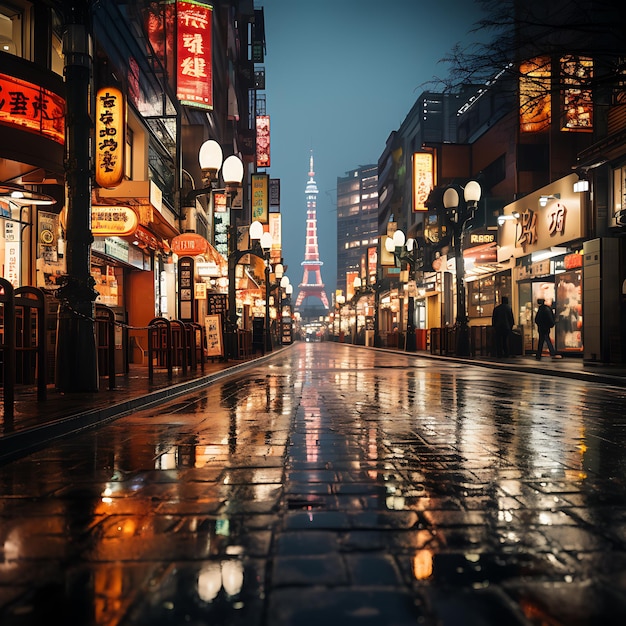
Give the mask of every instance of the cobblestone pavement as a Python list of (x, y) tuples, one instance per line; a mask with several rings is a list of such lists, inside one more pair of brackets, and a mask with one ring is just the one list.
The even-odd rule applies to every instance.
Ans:
[(145, 409), (0, 466), (0, 623), (4, 626), (38, 626), (52, 620), (73, 626), (182, 625), (423, 625), (430, 626), (519, 625), (574, 626), (623, 624), (626, 613), (626, 390), (620, 386), (325, 343), (302, 343), (171, 402)]

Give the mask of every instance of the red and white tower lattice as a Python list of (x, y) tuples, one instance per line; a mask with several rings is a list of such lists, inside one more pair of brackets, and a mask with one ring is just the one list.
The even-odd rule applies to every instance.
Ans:
[(305, 257), (301, 264), (304, 268), (302, 282), (298, 285), (299, 291), (295, 306), (296, 310), (300, 307), (307, 297), (313, 297), (319, 299), (328, 311), (329, 307), (328, 300), (321, 277), (321, 267), (324, 263), (319, 260), (316, 208), (318, 189), (314, 178), (313, 157), (311, 153), (309, 179), (305, 190), (307, 206), (307, 221), (306, 234)]

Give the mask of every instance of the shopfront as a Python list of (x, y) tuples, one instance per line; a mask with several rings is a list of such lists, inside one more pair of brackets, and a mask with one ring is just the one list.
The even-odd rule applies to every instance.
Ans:
[(502, 263), (514, 261), (515, 265), (512, 271), (512, 288), (515, 317), (522, 331), (524, 352), (536, 351), (538, 336), (534, 320), (538, 299), (543, 299), (554, 310), (556, 325), (550, 333), (556, 349), (560, 353), (582, 356), (583, 350), (582, 266), (583, 262), (582, 245), (586, 235), (579, 194), (573, 191), (573, 184), (579, 179), (574, 173), (507, 206), (499, 230), (499, 239), (498, 261)]

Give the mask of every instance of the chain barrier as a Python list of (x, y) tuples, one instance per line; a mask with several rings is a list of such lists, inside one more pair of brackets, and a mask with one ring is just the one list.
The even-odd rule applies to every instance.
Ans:
[[(65, 304), (65, 308), (69, 311), (76, 316), (84, 319), (90, 322), (95, 323), (104, 323), (102, 322), (110, 323), (112, 320), (101, 318), (92, 318), (76, 310), (69, 305)], [(112, 322), (114, 326), (118, 326), (130, 330), (149, 330), (153, 328), (157, 328), (159, 326), (155, 324), (144, 326), (133, 326), (123, 322), (114, 320)]]

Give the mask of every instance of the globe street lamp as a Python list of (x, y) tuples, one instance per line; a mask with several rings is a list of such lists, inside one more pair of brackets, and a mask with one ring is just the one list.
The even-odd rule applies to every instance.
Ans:
[(463, 200), (462, 204), (456, 187), (449, 187), (444, 193), (442, 200), (453, 229), (453, 244), (455, 256), (457, 304), (456, 331), (456, 356), (470, 356), (470, 335), (466, 303), (465, 284), (465, 270), (463, 254), (463, 244), (465, 229), (468, 221), (473, 217), (481, 196), (481, 186), (475, 181), (469, 181), (463, 190)]
[[(270, 251), (272, 243), (272, 235), (268, 232), (264, 232), (262, 224), (256, 221), (251, 224), (249, 232), (251, 240), (261, 246), (262, 254), (262, 258), (265, 264), (265, 319), (264, 338), (265, 352), (272, 352), (272, 345), (270, 329), (270, 291), (271, 287), (270, 278), (271, 269), (270, 260)], [(255, 247), (253, 242), (253, 248)]]
[[(293, 286), (290, 282), (285, 288), (286, 299), (289, 316), (289, 343), (292, 343), (293, 339), (292, 317), (293, 313), (292, 312), (291, 299), (293, 292)], [(284, 332), (284, 326), (281, 332)], [(282, 342), (282, 335), (281, 340)]]
[(282, 345), (282, 292), (290, 283), (288, 276), (284, 275), (284, 267), (281, 263), (277, 263), (274, 267), (274, 275), (276, 282), (270, 284), (270, 292), (276, 290), (277, 290), (277, 322), (278, 328), (277, 330), (278, 334), (277, 343)]
[(342, 328), (342, 310), (346, 300), (344, 295), (341, 293), (336, 296), (336, 300), (338, 309), (339, 320), (338, 329), (338, 339), (341, 343), (343, 341)]
[[(403, 231), (399, 229), (394, 232), (392, 237), (385, 240), (385, 245), (387, 252), (394, 254), (396, 264), (403, 272), (409, 266), (409, 280), (415, 280), (414, 272), (423, 267), (423, 259), (419, 251), (417, 240), (410, 238), (407, 240)], [(414, 297), (410, 295), (408, 301), (407, 324), (407, 335), (405, 347), (406, 351), (416, 351), (417, 347), (416, 340), (414, 318), (415, 314), (414, 305)]]
[[(189, 226), (195, 226), (195, 219), (191, 221), (189, 212), (195, 210), (195, 201), (197, 197), (217, 191), (225, 191), (227, 199), (228, 208), (241, 187), (244, 174), (244, 167), (240, 158), (236, 155), (231, 155), (224, 160), (222, 149), (218, 142), (214, 140), (207, 140), (200, 147), (198, 156), (204, 187), (197, 189), (193, 189), (185, 196), (184, 203), (186, 214), (187, 230), (195, 230)], [(215, 189), (220, 169), (224, 183), (224, 189)]]
[[(236, 268), (241, 258), (249, 254), (257, 257), (266, 263), (266, 285), (269, 267), (267, 264), (269, 257), (269, 249), (271, 246), (271, 236), (269, 233), (263, 233), (263, 225), (256, 221), (249, 226), (250, 249), (240, 250), (235, 247), (228, 256), (228, 303), (227, 336), (229, 337), (228, 350), (229, 357), (233, 358), (237, 353), (237, 339), (238, 317), (236, 307)], [(269, 245), (267, 245), (267, 239), (263, 242), (263, 238), (264, 234), (269, 236)], [(266, 322), (269, 315), (269, 309), (266, 308)], [(263, 248), (264, 242), (267, 247), (267, 255)], [(266, 306), (268, 306), (268, 295), (266, 291)], [(237, 239), (233, 233), (232, 240)]]
[[(279, 344), (282, 345), (283, 327), (283, 300), (282, 295), (283, 289), (287, 294), (287, 288), (291, 286), (290, 281), (288, 276), (282, 275), (280, 278), (278, 289), (278, 309), (279, 331)], [(278, 274), (276, 274), (276, 275), (278, 279)]]
[[(366, 284), (364, 286), (364, 280), (357, 276), (354, 280), (353, 284), (355, 292), (353, 298), (351, 299), (351, 303), (355, 311), (355, 338), (354, 343), (357, 344), (358, 332), (358, 312), (357, 308), (358, 302), (362, 297), (377, 293), (374, 287)], [(365, 324), (363, 345), (365, 345), (365, 334), (367, 330), (367, 324)], [(376, 337), (374, 337), (374, 342), (376, 345)], [(376, 336), (376, 327), (374, 330)]]

